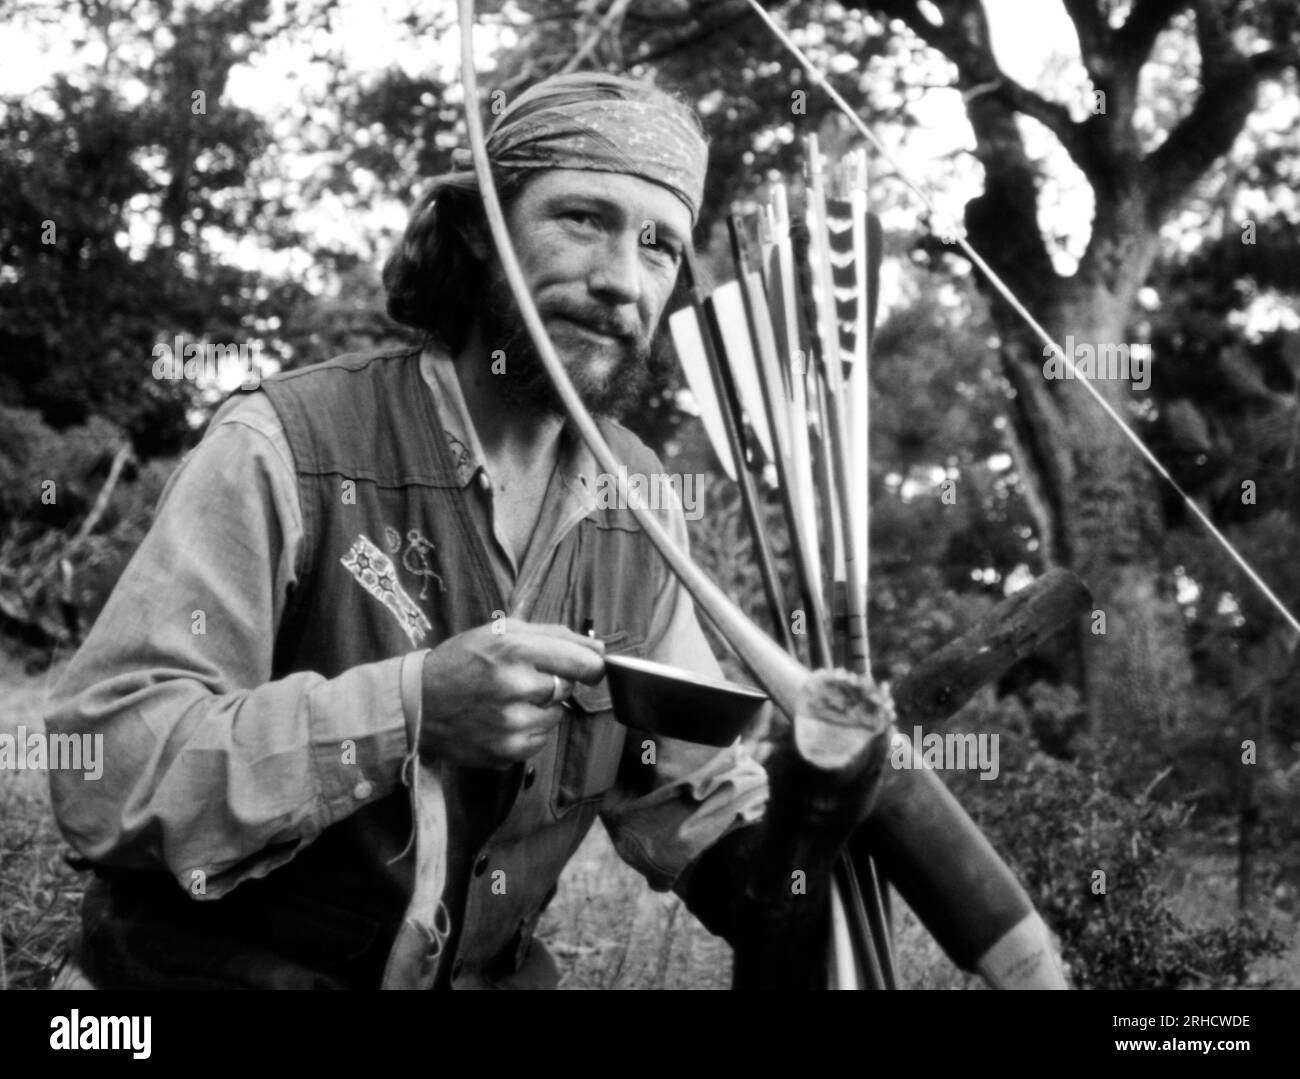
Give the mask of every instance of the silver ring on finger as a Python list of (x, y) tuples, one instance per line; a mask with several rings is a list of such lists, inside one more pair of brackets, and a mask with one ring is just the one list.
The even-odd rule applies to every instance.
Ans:
[(547, 702), (546, 707), (551, 707), (561, 702), (564, 696), (564, 692), (563, 685), (558, 675), (552, 674), (554, 685), (552, 694), (550, 698)]

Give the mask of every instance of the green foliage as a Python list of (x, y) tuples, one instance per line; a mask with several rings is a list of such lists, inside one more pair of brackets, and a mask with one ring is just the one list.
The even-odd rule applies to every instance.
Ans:
[[(13, 526), (25, 523), (35, 527), (63, 527), (88, 512), (107, 471), (107, 463), (123, 440), (123, 433), (102, 416), (92, 416), (87, 423), (59, 431), (45, 424), (35, 410), (0, 407), (0, 516)], [(41, 502), (42, 484), (50, 479), (57, 483), (53, 504)]]
[[(1080, 988), (1134, 989), (1219, 988), (1243, 985), (1253, 960), (1280, 952), (1283, 943), (1274, 933), (1246, 919), (1230, 925), (1188, 926), (1175, 914), (1159, 876), (1168, 842), (1187, 825), (1187, 810), (1145, 798), (1117, 798), (1100, 773), (1033, 752), (1022, 767), (1004, 767), (1000, 779), (980, 798), (979, 783), (964, 785), (966, 805), (1017, 874), (1049, 926), (1058, 934), (1073, 981)], [(1093, 894), (1094, 871), (1105, 872), (1105, 894)]]
[[(116, 450), (126, 443), (125, 433), (101, 416), (92, 416), (86, 423), (58, 430), (43, 423), (34, 410), (0, 407), (0, 558), (0, 589), (11, 605), (10, 611), (31, 625), (65, 630), (58, 604), (64, 597), (60, 563), (66, 561), (71, 572), (71, 602), (76, 603), (85, 627), (98, 615), (119, 575), (145, 535), (156, 504), (175, 461), (154, 459), (141, 467), (132, 462), (123, 470), (92, 531), (78, 542), (72, 542), (106, 484)], [(41, 498), (47, 481), (54, 481), (52, 503)]]
[[(98, 414), (126, 432), (141, 456), (175, 453), (194, 438), (187, 410), (203, 404), (193, 384), (153, 379), (154, 344), (185, 339), (260, 344), (270, 359), (288, 350), (274, 332), (302, 291), (301, 284), (273, 282), (218, 255), (253, 233), (270, 247), (288, 240), (277, 205), (260, 190), (261, 168), (273, 144), (263, 119), (222, 99), (230, 71), (254, 52), (266, 3), (257, 0), (206, 10), (169, 4), (105, 5), (85, 30), (103, 38), (106, 61), (55, 74), (45, 88), (25, 98), (0, 101), (0, 380), (0, 401), (35, 409), (54, 428), (83, 423)], [(28, 17), (40, 20), (43, 6), (31, 3)]]
[[(236, 263), (229, 252), (253, 238), (265, 251), (310, 245), (289, 223), (274, 140), (265, 118), (233, 104), (225, 94), (230, 75), (275, 36), (264, 0), (203, 7), (165, 3), (107, 4), (76, 14), (33, 0), (16, 12), (34, 24), (64, 21), (74, 48), (102, 48), (102, 61), (74, 62), (31, 95), (0, 100), (0, 402), (0, 587), (5, 627), (47, 637), (62, 630), (58, 604), (78, 603), (83, 620), (94, 617), (145, 529), (170, 463), (161, 463), (194, 442), (203, 415), (220, 393), (187, 381), (154, 379), (155, 345), (206, 341), (253, 345), (272, 366), (317, 360), (377, 342), (387, 331), (376, 265), (359, 272), (357, 256), (318, 249), (317, 260), (339, 273), (343, 296), (317, 296), (297, 277), (282, 280)], [(113, 455), (126, 444), (135, 454), (91, 534), (69, 547), (106, 480)], [(46, 480), (57, 484), (54, 502), (41, 499)], [(73, 570), (70, 587), (61, 578), (65, 562)]]

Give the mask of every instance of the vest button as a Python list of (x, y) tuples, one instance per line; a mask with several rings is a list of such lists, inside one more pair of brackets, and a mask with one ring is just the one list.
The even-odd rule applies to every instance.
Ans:
[(536, 765), (528, 765), (524, 774), (523, 783), (524, 790), (532, 787), (536, 779)]
[(486, 870), (488, 865), (488, 858), (486, 854), (479, 857), (474, 867), (474, 872), (475, 876), (482, 876)]
[(491, 480), (486, 471), (480, 471), (478, 477), (479, 487), (485, 492), (490, 491), (492, 486)]
[(367, 779), (363, 779), (353, 788), (353, 794), (356, 799), (363, 801), (369, 798), (373, 792), (373, 786)]

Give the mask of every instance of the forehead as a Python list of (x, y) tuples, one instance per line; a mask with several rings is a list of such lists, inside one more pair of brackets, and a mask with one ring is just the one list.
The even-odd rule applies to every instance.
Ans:
[(649, 220), (670, 228), (684, 238), (690, 237), (691, 217), (686, 205), (672, 191), (660, 184), (632, 175), (591, 170), (551, 169), (542, 171), (532, 178), (520, 197), (521, 203), (537, 207), (567, 199), (589, 199), (600, 202), (615, 210), (621, 210), (628, 218), (637, 222)]

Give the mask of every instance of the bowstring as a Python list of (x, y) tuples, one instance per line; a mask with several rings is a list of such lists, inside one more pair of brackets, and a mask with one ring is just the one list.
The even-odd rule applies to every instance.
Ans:
[(893, 168), (898, 179), (917, 196), (930, 215), (931, 222), (943, 221), (946, 225), (941, 239), (955, 243), (984, 275), (988, 282), (1049, 350), (1051, 355), (1063, 360), (1071, 379), (1083, 386), (1141, 455), (1168, 484), (1197, 519), (1296, 633), (1300, 636), (1300, 623), (1262, 577), (1169, 472), (1156, 455), (1096, 388), (1089, 377), (1080, 375), (1074, 360), (1043, 327), (966, 238), (963, 229), (938, 210), (933, 201), (861, 119), (856, 112), (786, 32), (756, 0), (746, 1), (782, 44), (797, 60), (814, 83), (822, 88), (885, 162)]

